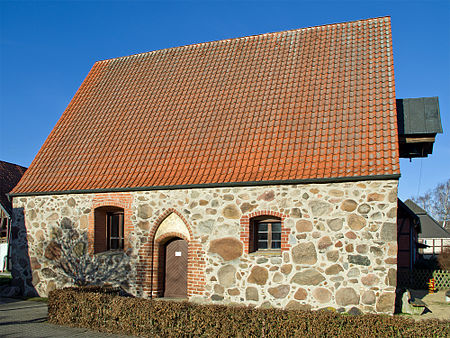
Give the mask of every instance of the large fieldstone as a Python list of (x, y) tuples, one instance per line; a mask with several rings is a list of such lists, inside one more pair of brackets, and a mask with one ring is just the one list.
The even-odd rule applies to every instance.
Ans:
[(383, 256), (383, 250), (380, 248), (375, 246), (371, 246), (370, 249), (370, 251), (373, 255), (378, 256)]
[(310, 209), (311, 207), (312, 215), (315, 217), (322, 216), (331, 212), (333, 208), (332, 209), (332, 205), (327, 202), (317, 200), (315, 201), (311, 201), (309, 204)]
[(212, 240), (210, 243), (209, 252), (218, 254), (226, 261), (233, 260), (241, 256), (243, 252), (243, 246), (242, 242), (235, 238), (231, 237), (219, 238), (221, 239)]
[(292, 249), (292, 255), (294, 263), (299, 264), (305, 264), (312, 265), (316, 263), (317, 261), (317, 255), (316, 250), (314, 244), (310, 242), (305, 242), (307, 243), (301, 243), (296, 246)]
[(40, 230), (36, 231), (35, 236), (34, 234), (35, 239), (39, 242), (42, 242), (45, 238), (45, 237), (44, 233), (42, 229), (38, 229)]
[(360, 309), (356, 307), (352, 307), (348, 312), (347, 310), (347, 314), (354, 316), (358, 316), (363, 314), (363, 313)]
[(324, 288), (317, 288), (313, 290), (312, 294), (315, 299), (320, 303), (326, 303), (330, 301), (331, 299), (331, 293), (328, 289)]
[(395, 218), (397, 214), (397, 207), (395, 207), (391, 208), (387, 213), (386, 216), (389, 218)]
[(345, 248), (346, 252), (350, 252), (349, 253), (354, 251), (354, 247), (353, 244), (347, 244)]
[(44, 252), (44, 257), (50, 260), (56, 260), (60, 258), (61, 256), (61, 245), (55, 242), (56, 241), (51, 241), (47, 246)]
[(349, 262), (355, 264), (359, 265), (368, 266), (370, 265), (370, 261), (368, 257), (367, 256), (357, 255), (349, 255), (348, 258)]
[(272, 190), (264, 192), (262, 195), (261, 194), (258, 198), (258, 200), (270, 201), (274, 200), (275, 196), (275, 194), (273, 190)]
[(288, 274), (292, 271), (292, 265), (290, 264), (286, 264), (281, 266), (280, 270), (282, 273), (287, 275)]
[(388, 201), (392, 203), (397, 202), (397, 189), (395, 189), (390, 192), (389, 191), (388, 197)]
[(218, 294), (223, 295), (224, 291), (225, 291), (224, 287), (219, 284), (215, 284), (214, 286), (214, 290), (215, 294)]
[(63, 217), (63, 218), (60, 223), (60, 225), (62, 229), (66, 229), (71, 230), (73, 226), (73, 223), (71, 219), (67, 217)]
[(365, 214), (364, 215), (369, 213), (371, 209), (371, 207), (367, 204), (364, 203), (359, 206), (357, 211), (361, 214)]
[(292, 300), (286, 305), (285, 309), (288, 310), (306, 311), (310, 311), (311, 309), (311, 305), (307, 304), (302, 304), (294, 300)]
[(221, 301), (225, 298), (223, 296), (214, 294), (214, 295), (211, 296), (211, 300), (216, 301)]
[(375, 293), (372, 291), (364, 291), (362, 294), (361, 300), (363, 304), (372, 305), (375, 303), (375, 298), (376, 300)]
[(240, 219), (241, 215), (241, 212), (238, 207), (234, 204), (229, 204), (225, 206), (222, 212), (222, 213), (225, 218), (232, 219)]
[(247, 203), (249, 202), (244, 202), (246, 203), (243, 203), (240, 207), (242, 213), (244, 214), (248, 212), (250, 212), (256, 208), (257, 206), (258, 205)]
[(338, 231), (342, 229), (343, 225), (343, 220), (340, 218), (333, 218), (335, 219), (328, 220), (327, 223), (330, 229), (334, 231)]
[(363, 217), (359, 215), (355, 214), (350, 214), (347, 218), (347, 222), (348, 224), (351, 229), (356, 231), (360, 230), (366, 226), (366, 219)]
[(212, 219), (207, 219), (209, 220), (201, 221), (198, 224), (198, 231), (203, 234), (209, 234), (211, 233), (215, 223), (214, 222)]
[(236, 296), (240, 295), (240, 290), (237, 288), (232, 288), (234, 289), (230, 289), (227, 291), (230, 296)]
[(337, 250), (330, 250), (332, 251), (328, 251), (326, 255), (327, 255), (327, 259), (330, 261), (335, 262), (339, 259), (339, 251)]
[(269, 288), (268, 291), (273, 297), (278, 299), (285, 298), (288, 294), (290, 290), (290, 286), (288, 285), (280, 285), (280, 286)]
[(37, 271), (33, 271), (32, 276), (32, 285), (35, 286), (40, 282), (39, 272)]
[(297, 300), (305, 300), (307, 297), (307, 291), (305, 289), (301, 288), (299, 288), (294, 295), (294, 298)]
[(379, 280), (377, 276), (373, 274), (368, 274), (364, 276), (361, 279), (362, 284), (366, 285), (367, 286), (371, 286), (377, 283), (378, 283)]
[(360, 276), (361, 273), (359, 269), (355, 267), (354, 267), (350, 269), (349, 268), (347, 275), (350, 278), (356, 277)]
[(325, 269), (325, 274), (328, 275), (335, 275), (344, 270), (341, 265), (337, 264), (334, 264)]
[(150, 229), (150, 223), (147, 221), (140, 221), (138, 222), (138, 226), (141, 230), (145, 231), (149, 231)]
[(312, 231), (313, 227), (312, 223), (310, 221), (306, 220), (300, 220), (296, 222), (296, 228), (297, 232), (301, 232), (300, 233), (304, 232), (308, 232)]
[[(275, 272), (275, 274), (273, 276), (273, 282), (278, 283), (280, 283), (284, 278), (283, 274), (282, 274), (279, 272)], [(272, 269), (271, 270), (272, 272)]]
[(73, 208), (74, 207), (76, 206), (76, 202), (74, 198), (73, 199), (72, 197), (68, 199), (67, 202), (68, 205)]
[(28, 217), (30, 220), (31, 221), (35, 220), (37, 217), (37, 212), (33, 209), (32, 209), (28, 212), (27, 213)]
[(344, 191), (335, 189), (332, 189), (327, 193), (331, 196), (337, 197), (341, 197), (344, 196)]
[(344, 200), (341, 205), (341, 209), (345, 211), (350, 212), (354, 211), (357, 207), (357, 203), (353, 200), (349, 199), (345, 200)]
[(381, 240), (386, 241), (396, 241), (397, 239), (397, 227), (395, 223), (393, 223), (387, 222), (383, 224), (380, 232), (380, 236)]
[(323, 236), (323, 237), (319, 239), (318, 244), (318, 249), (321, 250), (325, 249), (326, 248), (331, 246), (332, 244), (331, 238), (328, 236)]
[(378, 312), (382, 312), (393, 313), (394, 309), (395, 299), (395, 293), (391, 292), (389, 293), (382, 293), (380, 297), (378, 299), (376, 305), (376, 309)]
[(54, 290), (55, 290), (57, 286), (54, 280), (52, 280), (48, 282), (47, 285), (47, 293), (49, 293)]
[(86, 215), (82, 215), (80, 218), (80, 227), (82, 230), (87, 229), (88, 225), (88, 216)]
[(218, 272), (218, 278), (220, 285), (226, 288), (230, 287), (235, 284), (235, 281), (236, 269), (234, 266), (230, 265), (226, 265), (226, 266), (221, 267)]
[(386, 276), (385, 284), (391, 286), (396, 286), (397, 284), (397, 270), (392, 268), (391, 267), (388, 271), (387, 278)]
[(49, 268), (43, 268), (41, 271), (42, 274), (44, 278), (53, 279), (57, 277), (57, 273), (51, 269)]
[(150, 205), (146, 204), (142, 204), (138, 206), (138, 217), (140, 217), (142, 219), (147, 219), (151, 217), (153, 213), (153, 211)]
[(360, 304), (359, 303), (359, 296), (353, 288), (348, 287), (344, 287), (339, 289), (338, 289), (336, 293), (336, 303), (341, 306), (345, 306), (353, 304), (356, 305)]
[(377, 193), (370, 193), (367, 198), (367, 199), (369, 202), (374, 201), (383, 201), (384, 199), (384, 195)]
[(267, 281), (268, 277), (268, 273), (267, 269), (264, 268), (259, 266), (254, 266), (251, 271), (250, 275), (248, 278), (248, 282), (251, 283), (261, 285), (265, 285)]
[(369, 250), (369, 248), (367, 244), (361, 244), (356, 246), (356, 251), (361, 254), (366, 254)]
[(321, 283), (325, 279), (323, 275), (321, 273), (314, 269), (310, 269), (299, 272), (297, 272), (293, 277), (291, 281), (297, 284), (302, 285), (317, 285)]
[(32, 270), (36, 270), (41, 268), (41, 265), (36, 257), (31, 257), (30, 261), (30, 265)]
[(257, 288), (253, 287), (247, 287), (246, 292), (246, 300), (257, 301), (259, 300), (258, 292)]
[(345, 233), (345, 237), (349, 238), (350, 239), (356, 239), (357, 237), (357, 236), (353, 231), (349, 231)]
[(302, 216), (301, 210), (298, 208), (292, 208), (291, 211), (290, 216), (296, 218), (301, 218)]

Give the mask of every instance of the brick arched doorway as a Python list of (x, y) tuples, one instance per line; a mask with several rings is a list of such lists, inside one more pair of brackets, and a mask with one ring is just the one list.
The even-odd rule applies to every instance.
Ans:
[[(187, 279), (186, 295), (183, 297), (202, 296), (205, 294), (205, 254), (203, 245), (195, 238), (188, 224), (183, 216), (174, 209), (169, 209), (159, 216), (149, 234), (149, 239), (141, 248), (139, 252), (138, 282), (142, 287), (143, 294), (152, 297), (165, 297), (165, 256), (166, 244), (175, 239), (182, 239), (186, 243), (188, 248), (186, 273)], [(176, 252), (181, 250), (174, 250), (174, 256)]]
[(163, 257), (161, 266), (163, 279), (163, 296), (171, 298), (187, 298), (187, 287), (188, 265), (188, 242), (181, 238), (177, 237), (173, 237), (163, 244)]

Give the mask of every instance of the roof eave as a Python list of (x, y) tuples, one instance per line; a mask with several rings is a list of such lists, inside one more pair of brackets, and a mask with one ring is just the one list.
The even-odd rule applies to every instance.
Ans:
[(195, 189), (200, 188), (212, 188), (229, 187), (252, 186), (283, 185), (308, 184), (313, 183), (331, 183), (376, 180), (397, 180), (400, 178), (400, 174), (385, 174), (387, 175), (359, 176), (345, 177), (323, 178), (300, 179), (278, 180), (257, 181), (237, 182), (209, 183), (199, 184), (177, 185), (164, 186), (136, 187), (107, 188), (91, 189), (69, 190), (37, 192), (10, 193), (8, 196), (13, 197), (27, 196), (48, 195), (73, 194), (98, 193), (123, 192), (157, 190)]

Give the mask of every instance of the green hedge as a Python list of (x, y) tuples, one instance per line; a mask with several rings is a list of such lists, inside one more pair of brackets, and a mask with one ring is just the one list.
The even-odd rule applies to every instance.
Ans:
[(318, 336), (329, 337), (333, 336), (349, 337), (393, 337), (447, 337), (450, 330), (450, 322), (430, 320), (416, 322), (410, 318), (382, 315), (367, 314), (358, 316), (342, 315), (328, 311), (307, 312), (212, 305), (199, 305), (186, 302), (177, 302), (124, 297), (118, 296), (109, 290), (105, 293), (101, 289), (79, 290), (72, 288), (52, 291), (49, 296), (48, 310), (50, 322), (56, 324), (83, 327), (106, 332), (156, 337), (195, 337), (199, 336), (262, 337)]

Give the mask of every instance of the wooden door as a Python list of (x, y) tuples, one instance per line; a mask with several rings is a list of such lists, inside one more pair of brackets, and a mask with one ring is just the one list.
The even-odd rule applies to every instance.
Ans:
[(184, 239), (176, 238), (167, 243), (165, 246), (165, 262), (164, 297), (187, 298), (187, 277), (188, 255), (188, 244)]

